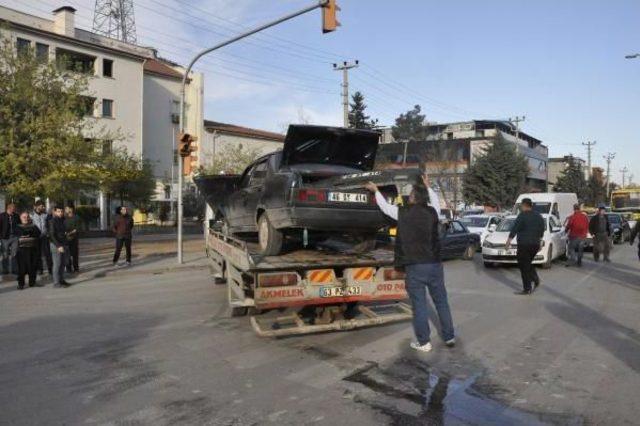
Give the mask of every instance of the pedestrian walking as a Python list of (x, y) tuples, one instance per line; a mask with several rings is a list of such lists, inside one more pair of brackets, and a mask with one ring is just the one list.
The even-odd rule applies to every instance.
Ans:
[(50, 250), (52, 255), (53, 271), (53, 279), (54, 287), (67, 287), (70, 285), (65, 279), (65, 268), (68, 262), (69, 249), (66, 236), (64, 211), (62, 206), (55, 206), (53, 210), (53, 216), (48, 224), (48, 233), (50, 241)]
[(127, 207), (122, 206), (118, 209), (118, 213), (113, 226), (113, 231), (115, 235), (116, 245), (113, 261), (113, 265), (116, 266), (120, 257), (123, 246), (124, 246), (126, 253), (126, 265), (131, 266), (131, 255), (132, 233), (134, 223), (132, 218), (128, 213)]
[(576, 265), (580, 267), (582, 265), (582, 261), (584, 249), (584, 242), (587, 236), (589, 228), (589, 219), (587, 215), (582, 212), (579, 205), (575, 204), (573, 208), (574, 212), (568, 219), (565, 227), (568, 237), (568, 258), (566, 266)]
[(17, 250), (17, 239), (15, 235), (16, 229), (20, 221), (18, 214), (16, 212), (16, 208), (14, 203), (8, 203), (6, 206), (5, 212), (0, 213), (0, 253), (2, 269), (2, 274), (17, 274), (17, 264), (16, 260)]
[(36, 282), (37, 274), (40, 235), (40, 231), (31, 220), (29, 213), (25, 211), (20, 214), (20, 222), (16, 228), (16, 236), (18, 243), (17, 259), (18, 267), (18, 289), (21, 290), (25, 288), (25, 277), (28, 276), (28, 281), (29, 287), (41, 286)]
[[(636, 224), (631, 234), (630, 240), (630, 244), (632, 247), (637, 236), (639, 236), (640, 232), (640, 221), (636, 221)], [(638, 257), (640, 261), (640, 236), (638, 239)]]
[(80, 222), (79, 218), (75, 213), (74, 206), (67, 206), (65, 209), (65, 231), (69, 248), (69, 259), (66, 266), (67, 272), (72, 273), (79, 273), (79, 232)]
[(411, 348), (427, 353), (432, 349), (426, 295), (427, 288), (436, 308), (442, 330), (442, 336), (447, 346), (455, 346), (455, 333), (444, 278), (444, 271), (440, 254), (439, 221), (438, 214), (434, 208), (428, 205), (429, 200), (428, 191), (423, 181), (419, 180), (412, 188), (407, 204), (399, 207), (388, 203), (375, 184), (370, 181), (365, 187), (374, 194), (377, 204), (383, 213), (397, 221), (397, 234), (395, 248), (395, 266), (404, 268), (406, 288), (413, 307), (413, 327), (417, 341), (411, 343)]
[(531, 295), (540, 285), (540, 279), (534, 266), (532, 263), (541, 246), (541, 242), (546, 228), (545, 221), (541, 214), (533, 210), (532, 199), (526, 198), (521, 201), (521, 211), (515, 221), (506, 243), (505, 248), (509, 251), (512, 239), (517, 238), (517, 258), (518, 266), (520, 270), (523, 284), (523, 291), (515, 293), (519, 295)]
[(40, 231), (40, 236), (38, 246), (38, 257), (37, 268), (39, 275), (43, 274), (45, 265), (50, 276), (52, 272), (52, 262), (47, 227), (48, 229), (47, 223), (50, 218), (46, 210), (45, 203), (41, 200), (37, 200), (34, 206), (34, 209), (31, 215), (31, 219), (33, 223)]
[(589, 230), (593, 237), (594, 245), (593, 250), (594, 260), (598, 262), (602, 254), (604, 262), (610, 262), (611, 236), (611, 227), (606, 212), (605, 205), (599, 205), (597, 214), (591, 219), (589, 226)]

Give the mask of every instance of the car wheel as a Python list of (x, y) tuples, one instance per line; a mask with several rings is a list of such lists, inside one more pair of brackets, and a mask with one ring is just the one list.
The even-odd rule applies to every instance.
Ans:
[(492, 268), (496, 265), (492, 262), (490, 262), (484, 261), (483, 263), (485, 268)]
[(282, 249), (283, 237), (282, 232), (272, 226), (266, 213), (263, 213), (258, 220), (258, 232), (260, 252), (266, 256), (279, 255)]
[(554, 246), (550, 245), (547, 251), (547, 258), (545, 262), (542, 266), (545, 269), (550, 269), (552, 266), (553, 256), (552, 258), (553, 251), (553, 247)]
[(465, 251), (462, 258), (465, 260), (473, 260), (475, 253), (477, 250), (477, 248), (475, 244), (469, 244), (465, 250)]

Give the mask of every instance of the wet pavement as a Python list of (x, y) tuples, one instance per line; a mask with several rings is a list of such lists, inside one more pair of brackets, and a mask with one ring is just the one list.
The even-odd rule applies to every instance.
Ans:
[(636, 424), (640, 390), (640, 265), (631, 246), (617, 246), (610, 265), (587, 262), (582, 270), (556, 265), (549, 271), (541, 271), (543, 286), (532, 298), (515, 297), (519, 274), (515, 268), (484, 269), (480, 260), (446, 262), (445, 270), (459, 343), (455, 348), (446, 348), (437, 335), (433, 336), (434, 351), (424, 355), (407, 348), (411, 338), (410, 324), (403, 323), (348, 332), (265, 340), (254, 335), (247, 318), (231, 318), (225, 305), (226, 287), (214, 284), (196, 240), (188, 242), (187, 265), (175, 268), (171, 240), (140, 239), (133, 268), (114, 268), (109, 265), (110, 240), (85, 241), (84, 273), (70, 280), (76, 284), (69, 289), (37, 288), (19, 292), (7, 281), (0, 283), (0, 424), (32, 424), (251, 425), (255, 424), (402, 425), (461, 425), (468, 424), (527, 425)]

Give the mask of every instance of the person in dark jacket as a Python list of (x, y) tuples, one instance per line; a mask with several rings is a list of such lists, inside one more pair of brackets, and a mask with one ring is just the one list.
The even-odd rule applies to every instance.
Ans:
[(411, 343), (411, 348), (428, 353), (432, 348), (430, 341), (430, 329), (428, 321), (428, 307), (426, 297), (427, 288), (436, 308), (441, 325), (443, 338), (447, 346), (455, 346), (455, 333), (444, 280), (444, 271), (440, 254), (439, 219), (436, 210), (428, 205), (429, 199), (427, 188), (421, 180), (413, 185), (407, 205), (399, 207), (389, 204), (373, 182), (369, 182), (365, 187), (375, 194), (376, 203), (382, 212), (398, 222), (395, 249), (395, 264), (405, 269), (406, 273), (405, 284), (413, 309), (413, 326), (417, 341)]
[(132, 232), (134, 223), (132, 218), (128, 213), (128, 208), (123, 206), (119, 208), (119, 213), (114, 221), (113, 230), (116, 240), (116, 247), (113, 259), (113, 265), (116, 266), (118, 262), (123, 246), (125, 247), (126, 253), (126, 262), (127, 266), (131, 266), (131, 254)]
[(608, 219), (604, 205), (599, 205), (598, 212), (591, 220), (589, 226), (589, 231), (593, 237), (593, 250), (594, 260), (598, 262), (602, 253), (605, 262), (610, 262), (609, 256), (610, 254), (610, 248), (611, 226)]
[(533, 204), (531, 199), (526, 198), (521, 201), (521, 212), (516, 219), (512, 229), (506, 242), (505, 248), (509, 250), (513, 238), (517, 236), (517, 260), (521, 275), (524, 289), (516, 294), (520, 295), (530, 295), (537, 289), (540, 284), (540, 279), (532, 262), (539, 251), (546, 226), (545, 221), (541, 214), (533, 210)]
[(7, 203), (5, 212), (0, 213), (0, 254), (2, 265), (2, 274), (15, 274), (17, 271), (16, 257), (17, 251), (17, 240), (15, 236), (15, 233), (17, 226), (20, 222), (19, 216), (15, 211), (15, 204), (11, 203)]
[(66, 266), (67, 272), (79, 272), (79, 236), (80, 220), (76, 214), (72, 206), (67, 206), (65, 210), (65, 226), (69, 251), (69, 260)]
[(28, 276), (28, 283), (30, 287), (39, 286), (36, 282), (38, 263), (40, 235), (40, 231), (31, 220), (30, 215), (26, 211), (20, 214), (20, 223), (17, 225), (15, 234), (18, 242), (17, 262), (18, 264), (18, 289), (21, 290), (25, 288), (25, 276)]
[(64, 211), (62, 206), (55, 206), (53, 210), (53, 216), (48, 223), (48, 234), (50, 241), (50, 250), (52, 255), (53, 265), (53, 279), (54, 287), (67, 287), (70, 285), (65, 279), (64, 275), (66, 266), (68, 262), (68, 257), (69, 251), (66, 234), (65, 224)]
[[(630, 244), (632, 247), (636, 238), (640, 233), (640, 221), (636, 221), (636, 225), (635, 225), (630, 237)], [(638, 248), (638, 257), (640, 260), (640, 239), (639, 237)]]

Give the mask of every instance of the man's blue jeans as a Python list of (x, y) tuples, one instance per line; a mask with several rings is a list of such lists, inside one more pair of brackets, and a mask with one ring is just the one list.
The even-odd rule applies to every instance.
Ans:
[(442, 263), (430, 263), (428, 264), (414, 264), (405, 266), (406, 276), (405, 281), (406, 285), (406, 289), (412, 303), (414, 332), (419, 343), (423, 345), (430, 341), (430, 329), (428, 319), (428, 307), (426, 297), (426, 288), (428, 288), (439, 318), (442, 330), (442, 336), (445, 341), (455, 338), (453, 323), (444, 282), (444, 271)]

